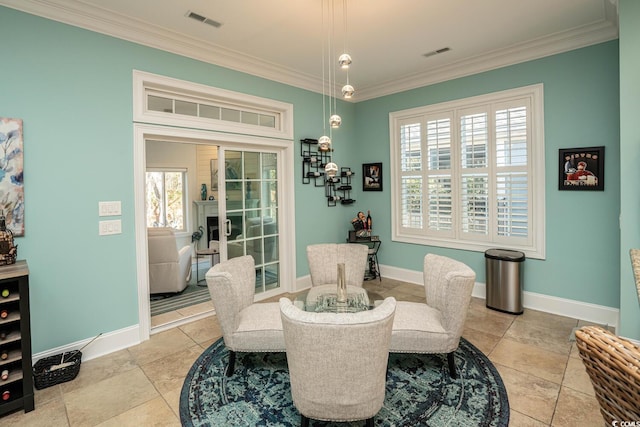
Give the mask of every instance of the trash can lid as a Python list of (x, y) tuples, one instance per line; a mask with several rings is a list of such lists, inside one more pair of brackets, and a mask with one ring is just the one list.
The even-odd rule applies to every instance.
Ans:
[(520, 262), (525, 260), (525, 255), (523, 252), (511, 250), (503, 249), (490, 249), (485, 252), (485, 258), (495, 259), (500, 260), (516, 262)]

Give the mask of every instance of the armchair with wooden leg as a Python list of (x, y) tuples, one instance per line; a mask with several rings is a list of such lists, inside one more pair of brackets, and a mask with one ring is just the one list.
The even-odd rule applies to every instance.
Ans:
[(427, 254), (424, 259), (423, 267), (424, 285), (426, 297), (426, 303), (399, 301), (393, 326), (390, 348), (390, 353), (446, 353), (451, 377), (456, 379), (454, 352), (458, 347), (463, 330), (470, 302), (476, 275), (472, 269), (463, 263), (450, 258), (433, 254)]
[(285, 352), (285, 346), (279, 304), (275, 302), (269, 303), (254, 303), (256, 276), (254, 259), (250, 254), (218, 263), (206, 273), (206, 280), (218, 320), (222, 330), (224, 342), (230, 353), (229, 364), (226, 372), (226, 376), (232, 376), (234, 369), (236, 352)]

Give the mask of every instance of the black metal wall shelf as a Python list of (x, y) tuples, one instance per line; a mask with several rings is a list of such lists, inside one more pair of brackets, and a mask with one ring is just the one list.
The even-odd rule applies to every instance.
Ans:
[(315, 187), (324, 187), (328, 206), (332, 207), (338, 204), (349, 205), (356, 201), (350, 197), (352, 188), (351, 179), (355, 173), (348, 167), (342, 167), (339, 174), (333, 177), (326, 176), (325, 171), (326, 164), (330, 162), (332, 149), (325, 151), (319, 149), (317, 139), (312, 139), (306, 138), (300, 140), (301, 146), (302, 166), (302, 184), (309, 184), (313, 183)]

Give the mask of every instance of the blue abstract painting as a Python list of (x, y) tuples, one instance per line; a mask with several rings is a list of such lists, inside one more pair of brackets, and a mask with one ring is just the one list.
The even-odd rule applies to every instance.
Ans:
[(7, 228), (12, 232), (14, 236), (20, 236), (24, 235), (24, 196), (23, 173), (23, 123), (21, 119), (5, 118), (0, 118), (0, 213), (5, 216)]

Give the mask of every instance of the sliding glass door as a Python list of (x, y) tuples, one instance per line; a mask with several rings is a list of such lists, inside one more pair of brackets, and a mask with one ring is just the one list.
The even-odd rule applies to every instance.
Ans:
[(280, 287), (278, 195), (279, 193), (278, 160), (279, 154), (275, 152), (249, 151), (240, 151), (221, 148), (221, 160), (218, 164), (220, 169), (224, 168), (224, 174), (217, 174), (220, 180), (224, 177), (225, 202), (226, 208), (224, 214), (226, 242), (227, 259), (250, 254), (254, 258), (256, 269), (256, 294)]

